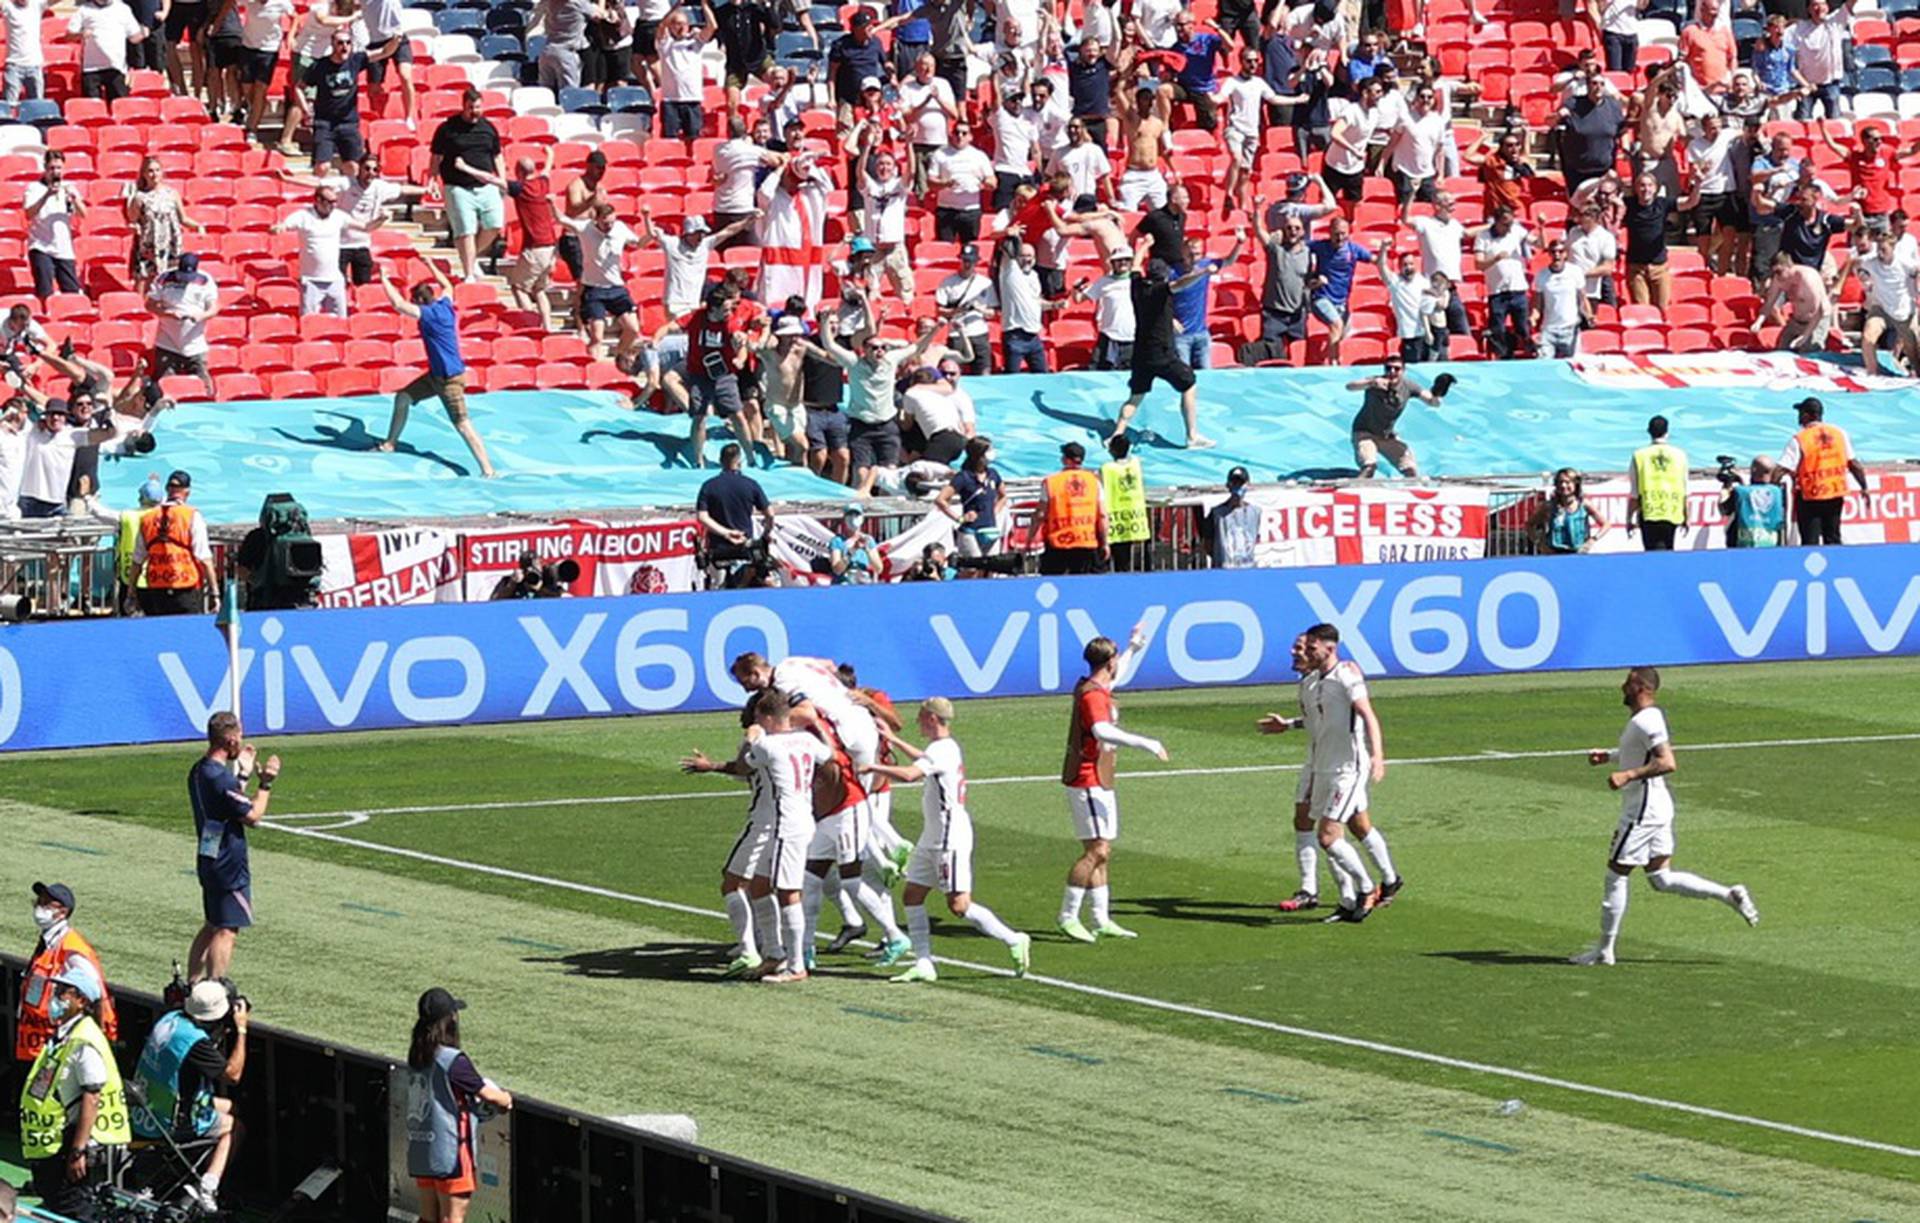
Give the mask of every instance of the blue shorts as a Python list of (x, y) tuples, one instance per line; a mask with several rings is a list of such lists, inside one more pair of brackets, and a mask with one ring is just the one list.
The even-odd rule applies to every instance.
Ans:
[(203, 914), (206, 924), (214, 928), (236, 930), (248, 927), (254, 922), (249, 885), (238, 889), (227, 889), (209, 885), (202, 882)]
[(580, 311), (583, 322), (599, 321), (611, 317), (615, 318), (634, 313), (636, 308), (628, 290), (618, 286), (586, 286), (581, 294)]
[(1311, 312), (1330, 327), (1342, 325), (1348, 320), (1348, 304), (1344, 302), (1336, 302), (1329, 297), (1317, 296), (1312, 299), (1310, 304)]
[(849, 422), (843, 411), (835, 407), (810, 407), (807, 413), (807, 431), (809, 447), (813, 450), (849, 450), (850, 436)]

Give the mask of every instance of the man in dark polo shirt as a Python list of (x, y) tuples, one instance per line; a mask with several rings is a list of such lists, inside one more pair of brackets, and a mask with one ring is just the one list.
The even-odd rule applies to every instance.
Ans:
[(1166, 205), (1145, 212), (1134, 231), (1135, 240), (1145, 239), (1151, 243), (1149, 259), (1162, 261), (1171, 266), (1183, 266), (1186, 260), (1186, 224), (1191, 194), (1184, 183), (1175, 183), (1169, 190)]
[(251, 878), (246, 830), (262, 822), (282, 763), (276, 754), (258, 765), (258, 790), (249, 798), (244, 787), (256, 770), (256, 749), (243, 741), (239, 719), (231, 712), (218, 712), (208, 720), (208, 750), (189, 772), (189, 792), (197, 844), (197, 874), (203, 894), (203, 925), (189, 952), (189, 978), (196, 981), (228, 977), (238, 931), (252, 924)]
[(1625, 203), (1623, 223), (1626, 233), (1626, 269), (1629, 300), (1634, 304), (1652, 304), (1664, 312), (1670, 296), (1671, 280), (1668, 265), (1667, 232), (1668, 218), (1677, 212), (1688, 212), (1699, 205), (1698, 190), (1679, 202), (1666, 195), (1657, 177), (1652, 172), (1643, 172), (1635, 177), (1633, 191)]
[(1819, 206), (1819, 188), (1810, 182), (1796, 186), (1792, 199), (1777, 212), (1782, 225), (1780, 255), (1791, 261), (1817, 270), (1823, 268), (1831, 237), (1846, 232), (1852, 222), (1861, 218), (1860, 206), (1856, 201), (1849, 216), (1825, 212)]
[(757, 482), (743, 473), (744, 453), (740, 444), (730, 442), (723, 447), (720, 456), (722, 471), (701, 485), (696, 498), (696, 515), (706, 533), (706, 550), (714, 561), (733, 561), (747, 559), (755, 536), (754, 523), (756, 515), (764, 521), (766, 535), (770, 537), (774, 524), (774, 516), (764, 491)]

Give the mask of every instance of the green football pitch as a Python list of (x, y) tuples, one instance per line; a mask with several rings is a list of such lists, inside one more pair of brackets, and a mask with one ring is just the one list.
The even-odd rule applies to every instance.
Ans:
[[(257, 740), (286, 760), (271, 824), (253, 835), (257, 927), (242, 935), (234, 972), (267, 1020), (365, 1047), (402, 1051), (416, 993), (442, 983), (471, 1001), (465, 1041), (481, 1067), (508, 1087), (600, 1113), (690, 1112), (717, 1148), (959, 1216), (1001, 1220), (1266, 1219), (1364, 1211), (1392, 1219), (1920, 1219), (1920, 923), (1919, 660), (1670, 670), (1662, 697), (1677, 739), (1678, 865), (1753, 890), (1764, 919), (1752, 930), (1724, 905), (1657, 894), (1636, 878), (1614, 969), (1579, 969), (1562, 962), (1592, 939), (1616, 800), (1582, 750), (1615, 742), (1626, 714), (1610, 672), (1376, 683), (1391, 767), (1372, 804), (1408, 885), (1397, 902), (1359, 927), (1274, 910), (1295, 883), (1290, 812), (1302, 741), (1254, 734), (1256, 716), (1292, 705), (1290, 688), (1120, 693), (1124, 724), (1166, 741), (1170, 763), (1123, 752), (1113, 911), (1140, 939), (1075, 945), (1053, 932), (1064, 870), (1076, 852), (1058, 779), (1066, 697), (964, 702), (954, 728), (967, 753), (978, 899), (1035, 936), (1034, 977), (1012, 980), (1002, 948), (935, 908), (939, 983), (895, 986), (857, 954), (823, 958), (816, 979), (795, 988), (725, 983), (717, 872), (744, 818), (744, 787), (676, 771), (685, 751), (730, 752), (738, 730), (730, 714)], [(0, 938), (28, 947), (27, 883), (60, 876), (81, 894), (80, 920), (117, 980), (157, 988), (199, 924), (184, 780), (195, 746), (15, 756), (3, 792)], [(895, 820), (909, 836), (919, 827), (917, 791), (898, 794)]]

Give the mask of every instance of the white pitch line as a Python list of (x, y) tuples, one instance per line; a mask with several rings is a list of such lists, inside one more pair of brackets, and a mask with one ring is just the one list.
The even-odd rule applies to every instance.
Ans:
[[(1346, 1035), (1297, 1026), (1045, 976), (1028, 975), (1028, 982), (1110, 1001), (1351, 1048), (1742, 1125), (1848, 1146), (1920, 1159), (1920, 1150), (1623, 1090), (1603, 1087)], [(282, 828), (286, 833), (461, 870), (700, 917), (725, 921), (723, 912), (617, 890), (308, 829)], [(1013, 977), (1009, 969), (936, 955), (936, 962), (1000, 977)]]
[[(315, 812), (292, 812), (270, 817), (269, 824), (281, 820), (348, 819), (346, 826), (366, 822), (366, 816), (553, 808), (738, 798), (741, 791), (729, 789), (662, 794), (594, 796), (349, 809)], [(1684, 744), (1679, 748), (1680, 753), (1890, 742), (1920, 741), (1920, 732)], [(1491, 762), (1585, 756), (1588, 749), (1563, 749), (1512, 751), (1485, 749), (1478, 753), (1388, 760), (1397, 767)], [(1129, 784), (1146, 780), (1200, 776), (1298, 772), (1303, 766), (1297, 762), (1268, 764), (1152, 770), (1126, 773)], [(969, 786), (1058, 782), (1058, 773), (968, 779)], [(895, 788), (913, 788), (917, 782)]]

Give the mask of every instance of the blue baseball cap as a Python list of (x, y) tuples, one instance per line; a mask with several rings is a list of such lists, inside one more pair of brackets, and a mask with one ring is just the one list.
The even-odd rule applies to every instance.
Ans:
[(143, 504), (152, 505), (159, 505), (166, 500), (165, 488), (157, 476), (153, 476), (142, 484), (138, 492), (138, 498)]

